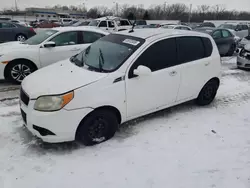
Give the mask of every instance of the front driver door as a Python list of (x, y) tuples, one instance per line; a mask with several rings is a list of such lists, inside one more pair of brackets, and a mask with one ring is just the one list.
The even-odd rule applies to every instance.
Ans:
[(219, 30), (215, 30), (212, 34), (212, 36), (216, 43), (219, 51), (220, 55), (225, 55), (227, 53), (228, 49), (228, 47), (225, 41), (225, 38), (222, 37), (222, 32), (219, 28)]
[(67, 32), (61, 33), (56, 36), (49, 41), (51, 41), (55, 42), (56, 46), (54, 47), (47, 48), (43, 47), (40, 48), (40, 57), (41, 67), (44, 67), (53, 63), (69, 58), (78, 53), (81, 51), (81, 45), (83, 44), (80, 44), (81, 37), (81, 33), (77, 31), (69, 31), (71, 32)]
[[(177, 62), (176, 43), (175, 37), (170, 39), (165, 39), (155, 43), (146, 49), (138, 58), (127, 71), (126, 81), (127, 113), (127, 118), (130, 119), (156, 110), (161, 108), (165, 106), (169, 106), (176, 101), (177, 96), (180, 83), (180, 70), (179, 66), (175, 66)], [(139, 65), (143, 65), (151, 69), (152, 74), (148, 76), (136, 76), (132, 73)]]

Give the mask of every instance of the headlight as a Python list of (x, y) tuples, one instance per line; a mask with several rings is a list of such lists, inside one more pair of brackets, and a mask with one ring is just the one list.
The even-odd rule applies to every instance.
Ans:
[(34, 106), (34, 109), (38, 111), (50, 112), (51, 111), (57, 111), (61, 109), (66, 105), (72, 100), (74, 96), (74, 92), (73, 91), (62, 95), (52, 96), (42, 96), (37, 99)]

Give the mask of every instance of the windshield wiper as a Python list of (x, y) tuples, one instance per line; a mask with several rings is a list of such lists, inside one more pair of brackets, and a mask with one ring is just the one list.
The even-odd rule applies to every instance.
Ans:
[(100, 53), (99, 58), (99, 66), (100, 72), (103, 72), (103, 66), (105, 61), (103, 55), (102, 51), (99, 47), (99, 55)]

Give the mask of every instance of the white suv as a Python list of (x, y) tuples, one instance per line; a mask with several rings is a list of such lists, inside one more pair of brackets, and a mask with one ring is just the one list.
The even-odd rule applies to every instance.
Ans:
[(37, 71), (25, 78), (22, 83), (20, 99), (21, 112), (25, 125), (31, 132), (47, 142), (61, 142), (77, 140), (86, 145), (92, 145), (104, 141), (113, 137), (119, 125), (127, 121), (150, 113), (194, 99), (200, 105), (209, 105), (215, 97), (220, 83), (220, 71), (221, 65), (219, 52), (213, 39), (207, 34), (174, 30), (163, 30), (142, 29), (144, 30), (125, 31), (115, 34), (108, 35), (95, 42), (82, 52), (71, 58), (57, 63)]

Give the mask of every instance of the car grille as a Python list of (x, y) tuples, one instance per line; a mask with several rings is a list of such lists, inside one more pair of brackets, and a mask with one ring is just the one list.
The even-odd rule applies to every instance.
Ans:
[(30, 104), (29, 103), (29, 99), (30, 100), (28, 95), (24, 92), (22, 88), (21, 87), (20, 94), (20, 98), (22, 102), (26, 105)]
[(21, 109), (21, 115), (23, 119), (23, 120), (25, 123), (26, 125), (27, 123), (27, 117), (25, 112)]

